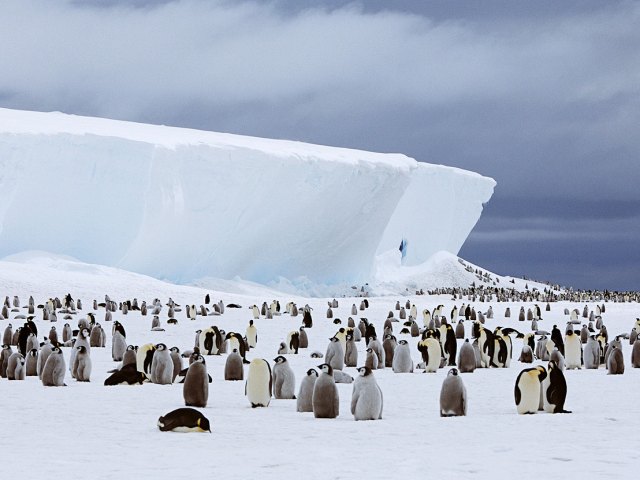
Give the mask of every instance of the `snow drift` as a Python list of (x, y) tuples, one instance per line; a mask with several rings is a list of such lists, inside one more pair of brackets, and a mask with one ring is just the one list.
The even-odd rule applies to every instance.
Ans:
[(384, 154), (284, 141), (78, 116), (0, 109), (0, 257), (27, 250), (40, 250), (69, 255), (86, 262), (113, 266), (183, 283), (203, 277), (241, 278), (265, 283), (279, 277), (292, 279), (304, 276), (315, 282), (330, 283), (365, 281), (371, 276), (377, 254), (397, 248), (403, 238), (407, 240), (406, 265), (419, 265), (440, 249), (456, 254), (481, 214), (483, 204), (491, 197), (495, 183), (492, 179), (458, 169), (422, 163), (400, 154)]

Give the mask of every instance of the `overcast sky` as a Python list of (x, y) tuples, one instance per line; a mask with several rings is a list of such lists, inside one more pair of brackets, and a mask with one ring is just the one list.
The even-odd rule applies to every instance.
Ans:
[(64, 112), (303, 141), (386, 152), (401, 152), (420, 160), (465, 168), (493, 177), (498, 183), (495, 193), (459, 255), (497, 273), (531, 277), (583, 288), (640, 289), (640, 3), (608, 0), (490, 1), (306, 1), (122, 0), (63, 1), (45, 0), (3, 0), (0, 6), (0, 107)]

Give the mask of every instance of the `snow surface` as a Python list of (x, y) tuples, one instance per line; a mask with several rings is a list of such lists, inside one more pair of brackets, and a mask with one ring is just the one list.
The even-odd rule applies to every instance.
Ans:
[(301, 143), (68, 115), (0, 109), (0, 257), (28, 250), (41, 250), (72, 256), (86, 262), (118, 267), (182, 283), (208, 277), (251, 280), (263, 283), (284, 281), (329, 284), (370, 281), (377, 254), (397, 249), (402, 238), (408, 239), (407, 265), (420, 265), (440, 249), (456, 254), (481, 214), (483, 204), (490, 199), (496, 182), (478, 174), (444, 166), (425, 164), (400, 154), (384, 154)]
[[(469, 397), (468, 417), (439, 418), (439, 390), (449, 368), (433, 373), (395, 374), (389, 369), (374, 372), (385, 398), (382, 421), (355, 422), (349, 412), (352, 385), (339, 384), (340, 415), (336, 420), (315, 419), (311, 413), (297, 413), (294, 400), (273, 400), (268, 408), (251, 409), (244, 395), (244, 383), (223, 381), (225, 355), (206, 358), (212, 378), (208, 406), (200, 410), (212, 421), (212, 434), (161, 433), (156, 426), (157, 417), (183, 405), (181, 384), (132, 387), (105, 387), (101, 384), (116, 363), (111, 361), (111, 327), (103, 322), (104, 312), (101, 308), (96, 315), (109, 334), (106, 349), (92, 348), (93, 371), (91, 383), (83, 384), (66, 377), (67, 387), (44, 387), (34, 377), (12, 382), (0, 378), (0, 405), (2, 472), (8, 478), (42, 478), (53, 475), (71, 479), (174, 478), (202, 477), (283, 479), (474, 478), (635, 478), (639, 452), (638, 429), (640, 425), (640, 371), (630, 367), (630, 345), (623, 344), (626, 366), (625, 375), (609, 376), (604, 369), (565, 372), (568, 388), (566, 407), (573, 414), (517, 416), (513, 396), (514, 380), (523, 366), (514, 360), (509, 369), (480, 369), (462, 376)], [(244, 295), (175, 285), (144, 276), (32, 252), (0, 262), (0, 295), (19, 295), (23, 306), (31, 293), (37, 302), (69, 293), (83, 301), (84, 309), (69, 322), (73, 325), (90, 310), (92, 301), (109, 294), (114, 300), (172, 298), (181, 304), (201, 304), (207, 292), (214, 301), (239, 302), (243, 309), (227, 309), (223, 315), (188, 321), (183, 310), (176, 326), (166, 325), (167, 311), (162, 312), (164, 332), (150, 332), (151, 316), (143, 317), (137, 312), (113, 315), (126, 326), (128, 343), (162, 342), (185, 350), (193, 347), (194, 331), (213, 324), (243, 333), (251, 316), (248, 306), (277, 298), (283, 305), (290, 300), (313, 307), (314, 326), (309, 331), (310, 348), (288, 357), (299, 383), (306, 370), (323, 362), (308, 355), (314, 350), (325, 351), (328, 339), (339, 328), (326, 318), (327, 299), (294, 297), (247, 284)], [(257, 319), (258, 345), (247, 357), (274, 359), (278, 345), (302, 320), (284, 315), (271, 320)], [(450, 296), (393, 296), (369, 298), (371, 307), (364, 313), (381, 332), (383, 322), (398, 300), (415, 302), (419, 311), (444, 303), (444, 313), (468, 299), (452, 301)], [(611, 336), (630, 331), (640, 312), (638, 303), (607, 303), (603, 317)], [(482, 312), (492, 305), (497, 319), (487, 321), (488, 327), (509, 326), (526, 331), (528, 323), (502, 317), (507, 306), (514, 312), (529, 303), (475, 303)], [(544, 315), (539, 327), (550, 330), (553, 324), (565, 325), (564, 307), (583, 309), (584, 304), (557, 303)], [(356, 298), (340, 298), (336, 316), (345, 322)], [(50, 327), (37, 312), (41, 340)], [(414, 363), (420, 359), (415, 339), (409, 338)], [(514, 341), (514, 358), (518, 357), (522, 341)], [(399, 333), (401, 324), (393, 324), (398, 339), (408, 337)], [(358, 343), (359, 359), (363, 358), (364, 343)], [(22, 323), (11, 315), (14, 328)], [(57, 326), (60, 331), (64, 323), (61, 314)], [(355, 377), (355, 368), (344, 369)], [(10, 321), (1, 320), (2, 331)], [(69, 348), (63, 348), (68, 363)]]

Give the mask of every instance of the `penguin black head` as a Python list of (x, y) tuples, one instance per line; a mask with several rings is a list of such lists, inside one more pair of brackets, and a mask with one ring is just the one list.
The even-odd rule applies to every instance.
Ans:
[(77, 349), (79, 353), (86, 353), (86, 347), (81, 345), (81, 346), (76, 347), (76, 349)]
[(234, 348), (233, 350), (232, 348), (232, 353), (236, 353), (236, 354), (240, 353), (238, 351), (238, 349)]
[(336, 324), (341, 324), (342, 322), (339, 318), (335, 318), (337, 319), (334, 319), (333, 323)]
[(459, 372), (457, 368), (451, 368), (447, 374), (447, 376), (458, 376), (459, 374)]
[(408, 342), (405, 340), (400, 340), (399, 343), (401, 345), (408, 345)]
[(327, 374), (329, 375), (333, 375), (333, 368), (328, 364), (324, 363), (320, 365), (317, 366), (319, 367), (322, 372)]
[(329, 340), (335, 343), (335, 342), (339, 342), (339, 339), (338, 338), (334, 336), (334, 337), (329, 338)]
[(352, 333), (348, 333), (345, 338), (347, 339), (345, 340), (351, 340), (353, 339), (353, 335)]
[(366, 366), (364, 366), (357, 369), (358, 373), (359, 371), (360, 376), (364, 377), (368, 376), (372, 374), (372, 370), (368, 367)]
[(195, 354), (192, 356), (193, 360), (193, 363), (199, 363), (206, 364), (205, 359), (203, 355), (193, 353)]
[(161, 351), (163, 351), (167, 349), (166, 345), (163, 343), (159, 343), (155, 345), (156, 350)]
[(132, 351), (132, 350), (136, 350), (136, 346), (132, 345), (128, 345), (127, 348), (127, 350)]
[(318, 375), (317, 371), (316, 370), (312, 368), (312, 369), (307, 370), (306, 375), (309, 376), (313, 376), (317, 377)]
[(368, 353), (373, 353), (373, 349), (371, 348), (367, 348), (366, 351)]
[(282, 364), (286, 362), (287, 361), (285, 357), (280, 355), (281, 356), (277, 356), (274, 360), (274, 362), (278, 364)]
[(254, 325), (254, 321), (252, 320), (250, 320), (249, 323), (250, 326), (253, 326)]
[(204, 431), (211, 433), (211, 429), (209, 420), (205, 417), (203, 416), (199, 418), (198, 417), (197, 423), (196, 421), (198, 427)]
[(174, 346), (170, 350), (171, 352), (178, 353), (179, 355), (180, 351), (179, 348)]

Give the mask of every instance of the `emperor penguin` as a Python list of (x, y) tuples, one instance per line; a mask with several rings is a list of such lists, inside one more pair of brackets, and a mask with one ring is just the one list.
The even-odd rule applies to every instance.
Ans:
[(339, 416), (339, 397), (338, 392), (333, 375), (333, 369), (330, 364), (325, 363), (318, 366), (321, 372), (315, 383), (312, 398), (312, 405), (315, 418), (335, 418)]
[(560, 370), (564, 370), (565, 366), (565, 359), (564, 357), (556, 347), (551, 353), (550, 356), (550, 361), (553, 361), (558, 369)]
[(155, 352), (155, 345), (151, 343), (143, 345), (139, 347), (136, 353), (136, 358), (137, 370), (150, 376), (152, 363)]
[(608, 374), (624, 374), (624, 359), (623, 354), (621, 349), (615, 346), (613, 346), (607, 360), (606, 367), (607, 365)]
[(466, 338), (460, 349), (458, 360), (459, 373), (471, 373), (475, 371), (477, 365), (475, 352), (473, 347), (469, 341), (470, 340)]
[(299, 329), (299, 348), (308, 348), (309, 342), (308, 343), (308, 338), (305, 327), (301, 326)]
[(383, 404), (383, 396), (382, 391), (376, 381), (371, 369), (365, 366), (358, 368), (358, 375), (354, 381), (351, 402), (351, 411), (356, 421), (361, 420), (376, 420), (382, 418)]
[(26, 376), (38, 376), (37, 370), (38, 354), (39, 356), (38, 350), (32, 349), (34, 350), (29, 351), (25, 360), (26, 366), (25, 365), (26, 372)]
[(555, 361), (551, 360), (548, 365), (547, 376), (543, 382), (543, 407), (545, 412), (552, 413), (572, 413), (563, 409), (566, 398), (567, 390), (566, 380), (562, 371), (556, 364)]
[(414, 364), (412, 359), (409, 345), (406, 340), (400, 340), (397, 346), (394, 350), (392, 360), (392, 369), (394, 373), (413, 373)]
[(287, 345), (289, 353), (298, 354), (299, 344), (299, 331), (295, 330), (290, 332), (289, 333), (287, 337)]
[(51, 353), (53, 346), (48, 341), (44, 343), (39, 352), (37, 360), (37, 373), (41, 381), (42, 379), (42, 374), (45, 365), (48, 358)]
[(397, 342), (396, 337), (390, 334), (386, 334), (384, 338), (382, 345), (384, 351), (385, 361), (385, 367), (392, 367), (393, 358), (394, 356), (394, 352), (397, 347)]
[(204, 408), (207, 404), (208, 398), (208, 388), (209, 378), (206, 367), (204, 357), (198, 354), (194, 362), (188, 368), (183, 387), (183, 395), (186, 406), (191, 406)]
[(344, 352), (342, 348), (341, 344), (338, 338), (334, 336), (330, 338), (330, 342), (328, 345), (327, 350), (325, 356), (326, 363), (330, 364), (332, 369), (342, 370), (344, 367)]
[(345, 359), (344, 359), (346, 367), (356, 367), (358, 359), (358, 354), (356, 346), (353, 335), (353, 330), (346, 334), (346, 340), (345, 344), (346, 346), (345, 355)]
[(7, 365), (6, 374), (8, 380), (24, 380), (26, 376), (25, 361), (24, 356), (18, 352), (13, 352), (9, 357), (7, 361)]
[(519, 373), (516, 380), (514, 392), (517, 411), (520, 414), (533, 414), (537, 413), (540, 404), (541, 392), (542, 392), (541, 385), (542, 381), (547, 377), (546, 369), (542, 366), (531, 368), (526, 368)]
[(115, 331), (112, 337), (112, 357), (113, 361), (122, 361), (125, 352), (127, 348), (126, 340), (119, 331)]
[(305, 376), (302, 380), (297, 397), (297, 412), (313, 412), (312, 396), (315, 384), (318, 374), (315, 369), (308, 369)]
[(250, 320), (249, 325), (246, 330), (245, 335), (247, 339), (247, 343), (249, 348), (255, 348), (257, 345), (257, 329), (254, 324), (254, 320)]
[(51, 326), (48, 337), (52, 344), (57, 344), (58, 342), (58, 337), (57, 332), (55, 326)]
[(378, 358), (376, 354), (373, 349), (369, 348), (367, 348), (365, 352), (366, 352), (365, 366), (366, 366), (373, 370), (377, 369), (378, 365)]
[(104, 341), (105, 335), (104, 331), (99, 323), (97, 323), (92, 327), (90, 334), (90, 343), (91, 347), (104, 347), (105, 343)]
[(268, 407), (271, 399), (272, 391), (272, 381), (271, 368), (269, 364), (265, 359), (259, 358), (254, 358), (249, 365), (248, 377), (245, 386), (245, 394), (253, 408), (260, 407)]
[(562, 355), (564, 356), (565, 353), (564, 344), (561, 331), (560, 330), (556, 325), (554, 325), (551, 334), (551, 339)]
[(586, 344), (588, 340), (589, 336), (590, 333), (586, 324), (584, 326), (583, 324), (580, 334), (580, 339), (582, 344)]
[(274, 360), (274, 365), (272, 374), (273, 384), (273, 394), (275, 399), (295, 399), (295, 375), (288, 362), (284, 356), (277, 356)]
[(62, 334), (62, 339), (63, 343), (65, 343), (72, 339), (72, 330), (69, 324), (70, 323), (65, 323), (63, 327)]
[(160, 343), (155, 346), (155, 352), (153, 356), (150, 372), (150, 379), (152, 383), (159, 384), (171, 384), (173, 381), (173, 362), (167, 347), (164, 343)]
[(182, 356), (181, 357), (179, 348), (174, 346), (170, 350), (170, 355), (173, 365), (172, 381), (173, 383), (180, 372), (183, 368)]
[(564, 341), (565, 345), (565, 366), (568, 370), (575, 369), (581, 369), (582, 363), (582, 343), (580, 338), (572, 329), (566, 332)]
[(42, 371), (42, 384), (45, 386), (65, 386), (64, 379), (66, 368), (65, 362), (62, 350), (57, 347), (53, 347), (47, 359)]
[(448, 373), (442, 385), (440, 396), (440, 417), (461, 416), (466, 416), (467, 410), (467, 398), (466, 389), (460, 376), (456, 368), (451, 368)]
[(583, 356), (584, 363), (585, 369), (598, 369), (600, 364), (600, 346), (598, 342), (593, 335), (590, 335), (584, 349)]
[(137, 350), (135, 346), (133, 345), (129, 345), (126, 350), (123, 356), (122, 362), (122, 366), (124, 367), (128, 365), (132, 365), (137, 366)]
[(72, 377), (81, 382), (89, 382), (90, 378), (92, 365), (90, 356), (85, 346), (81, 345), (77, 347), (76, 346), (77, 352), (74, 358), (74, 362), (71, 373)]
[(79, 332), (75, 342), (70, 354), (69, 370), (71, 370), (73, 366), (73, 362), (78, 351), (76, 347), (84, 346), (89, 354), (91, 349), (90, 346), (90, 332), (88, 328), (82, 327)]
[(3, 338), (3, 345), (12, 345), (13, 335), (13, 333), (12, 324), (8, 324), (4, 331)]
[(10, 345), (4, 344), (0, 353), (0, 377), (7, 378), (7, 370), (8, 360), (10, 356), (14, 353)]
[(631, 364), (632, 368), (640, 368), (640, 341), (636, 341), (633, 345), (631, 356)]
[(441, 335), (440, 339), (442, 346), (442, 351), (444, 354), (444, 358), (446, 359), (449, 366), (453, 366), (456, 364), (457, 344), (456, 336), (452, 326), (449, 324), (440, 326)]
[(225, 364), (224, 377), (226, 381), (239, 381), (244, 379), (243, 370), (243, 360), (239, 353), (237, 349), (233, 349), (231, 353), (227, 357)]
[(386, 360), (385, 351), (382, 345), (375, 335), (371, 336), (367, 345), (369, 349), (370, 348), (375, 352), (378, 358), (378, 364), (377, 369), (385, 369)]
[(437, 372), (441, 362), (441, 351), (440, 342), (435, 338), (431, 336), (428, 336), (418, 342), (418, 350), (420, 351), (425, 367), (425, 372), (433, 373)]
[(457, 323), (455, 331), (455, 335), (457, 339), (464, 339), (465, 337), (465, 331), (464, 322), (461, 318)]
[(170, 412), (163, 416), (159, 417), (157, 424), (160, 431), (191, 432), (207, 432), (211, 433), (211, 428), (209, 420), (197, 410), (190, 408), (180, 408)]

